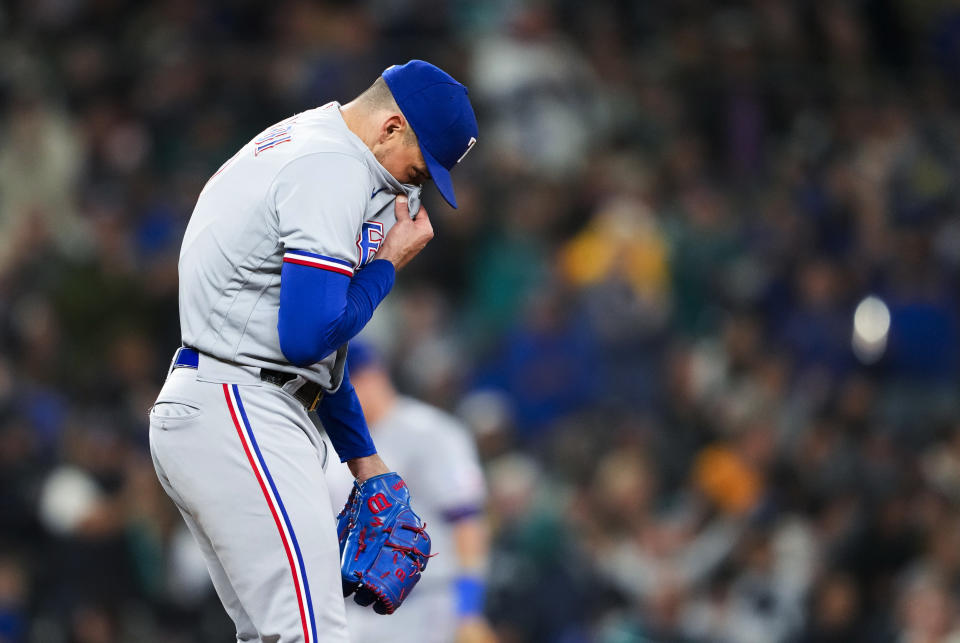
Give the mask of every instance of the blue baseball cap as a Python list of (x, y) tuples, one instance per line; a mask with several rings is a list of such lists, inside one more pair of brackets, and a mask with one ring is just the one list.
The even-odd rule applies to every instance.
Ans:
[(421, 151), (432, 178), (442, 196), (453, 208), (457, 207), (450, 170), (464, 158), (477, 141), (478, 129), (476, 118), (469, 100), (467, 88), (438, 67), (421, 60), (412, 60), (402, 66), (390, 66), (382, 75), (398, 105), (417, 137)]

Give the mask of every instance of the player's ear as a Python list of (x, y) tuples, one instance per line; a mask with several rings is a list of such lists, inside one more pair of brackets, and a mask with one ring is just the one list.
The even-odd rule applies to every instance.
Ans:
[(381, 142), (385, 142), (395, 137), (402, 137), (404, 128), (407, 126), (405, 120), (401, 114), (391, 114), (383, 123), (380, 136)]

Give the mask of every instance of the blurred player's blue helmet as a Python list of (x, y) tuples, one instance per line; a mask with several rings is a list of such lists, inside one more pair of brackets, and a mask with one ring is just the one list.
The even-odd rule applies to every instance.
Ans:
[(349, 373), (353, 374), (369, 368), (378, 368), (382, 367), (381, 358), (376, 348), (368, 342), (361, 339), (356, 339), (349, 341), (346, 366)]
[(421, 60), (412, 60), (401, 66), (392, 66), (384, 71), (382, 75), (399, 107), (417, 136), (420, 148), (432, 178), (444, 199), (453, 207), (457, 207), (449, 171), (466, 156), (477, 140), (478, 126), (468, 95), (467, 88), (438, 67)]

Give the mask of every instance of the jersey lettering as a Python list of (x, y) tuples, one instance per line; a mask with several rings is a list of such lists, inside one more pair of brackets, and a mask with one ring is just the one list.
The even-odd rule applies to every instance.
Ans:
[(365, 222), (362, 227), (360, 234), (357, 240), (357, 246), (360, 254), (359, 261), (359, 265), (363, 265), (369, 262), (375, 255), (380, 247), (384, 237), (383, 224), (379, 222)]
[(261, 137), (254, 141), (255, 149), (255, 156), (278, 145), (292, 140), (292, 133), (291, 135), (292, 123), (285, 125), (279, 125), (274, 127), (269, 130)]

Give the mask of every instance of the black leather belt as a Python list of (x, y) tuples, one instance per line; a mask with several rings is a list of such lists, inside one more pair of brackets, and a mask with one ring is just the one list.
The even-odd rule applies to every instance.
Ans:
[[(323, 397), (324, 391), (318, 384), (307, 381), (292, 393), (293, 397), (297, 400), (309, 411), (313, 411)], [(270, 383), (282, 388), (288, 382), (296, 378), (295, 374), (285, 372), (277, 371), (271, 369), (261, 368), (260, 373), (260, 377), (262, 381)]]
[[(309, 411), (313, 411), (321, 400), (324, 392), (321, 386), (308, 380), (290, 394)], [(183, 347), (176, 352), (171, 369), (182, 368), (189, 368), (198, 369), (199, 353), (195, 348)], [(297, 375), (265, 368), (260, 368), (260, 380), (282, 388), (287, 383), (297, 377)]]

